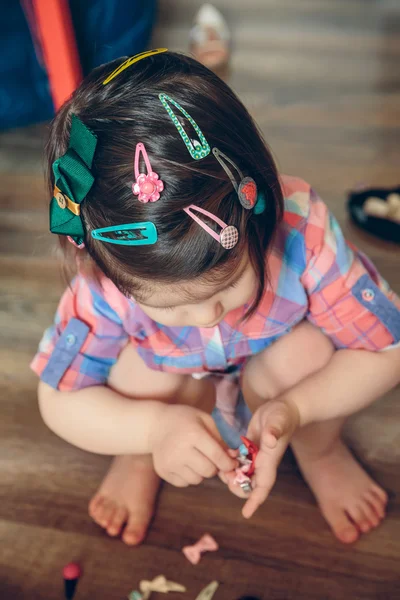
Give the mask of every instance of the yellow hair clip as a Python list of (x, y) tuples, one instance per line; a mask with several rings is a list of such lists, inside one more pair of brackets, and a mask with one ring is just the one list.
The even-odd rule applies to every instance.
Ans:
[(161, 53), (165, 52), (169, 49), (165, 48), (159, 48), (140, 53), (129, 58), (118, 67), (103, 81), (103, 85), (106, 85), (108, 83), (120, 73), (124, 70), (129, 67), (133, 64), (147, 57), (155, 55)]

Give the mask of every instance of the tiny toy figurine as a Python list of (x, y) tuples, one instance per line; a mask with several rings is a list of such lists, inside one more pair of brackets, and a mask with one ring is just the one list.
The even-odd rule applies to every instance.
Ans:
[(215, 581), (212, 581), (211, 583), (207, 585), (204, 589), (202, 589), (198, 596), (197, 595), (196, 600), (212, 600), (213, 597), (219, 586), (219, 582)]
[(259, 450), (256, 444), (244, 436), (241, 436), (242, 444), (238, 447), (239, 454), (237, 459), (241, 466), (236, 469), (236, 477), (234, 482), (240, 486), (245, 493), (250, 493), (252, 489), (251, 478), (255, 471), (255, 462)]
[(178, 592), (186, 592), (186, 588), (180, 584), (170, 581), (168, 581), (164, 575), (159, 575), (151, 581), (146, 580), (142, 580), (139, 585), (140, 593), (138, 590), (134, 590), (128, 595), (128, 600), (148, 600), (153, 592), (161, 593)]

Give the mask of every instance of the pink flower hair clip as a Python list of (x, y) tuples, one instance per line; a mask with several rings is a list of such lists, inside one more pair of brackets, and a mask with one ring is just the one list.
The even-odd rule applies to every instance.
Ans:
[[(164, 188), (164, 184), (162, 180), (160, 180), (158, 174), (152, 171), (151, 165), (143, 143), (138, 143), (136, 146), (134, 164), (134, 172), (136, 181), (132, 184), (132, 190), (134, 195), (138, 196), (138, 200), (143, 203), (152, 202), (156, 202), (160, 197), (160, 192), (162, 192)], [(147, 173), (139, 173), (139, 165), (140, 153), (141, 153), (145, 162)]]

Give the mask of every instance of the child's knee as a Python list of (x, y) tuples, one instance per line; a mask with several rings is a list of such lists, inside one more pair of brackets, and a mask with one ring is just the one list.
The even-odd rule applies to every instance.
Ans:
[(184, 404), (211, 412), (214, 405), (214, 392), (212, 383), (206, 379), (196, 380), (187, 374), (172, 373), (152, 370), (148, 367), (132, 344), (128, 344), (121, 353), (116, 364), (111, 369), (108, 381), (108, 385), (116, 391), (130, 398), (140, 400), (151, 399), (173, 404)]
[(309, 374), (318, 371), (329, 363), (335, 351), (332, 341), (319, 329), (308, 322), (304, 321), (294, 329), (292, 333), (293, 337), (291, 341), (295, 350), (299, 353), (299, 358), (303, 369)]
[(174, 373), (170, 373), (152, 370), (146, 364), (132, 344), (128, 344), (119, 355), (117, 363), (113, 366), (110, 372), (107, 385), (119, 393), (133, 399), (150, 399), (164, 401), (173, 401), (173, 399), (179, 392), (184, 383), (185, 376)]
[(252, 358), (246, 366), (243, 381), (244, 392), (250, 400), (250, 407), (253, 411), (251, 404), (260, 404), (262, 398), (268, 400), (276, 397), (295, 385), (308, 376), (326, 366), (331, 359), (335, 350), (332, 343), (321, 331), (307, 322), (303, 322), (292, 331), (281, 338), (265, 350)]

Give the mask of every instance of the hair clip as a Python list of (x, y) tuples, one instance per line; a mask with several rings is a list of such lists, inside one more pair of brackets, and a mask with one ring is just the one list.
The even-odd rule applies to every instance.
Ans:
[(68, 241), (78, 249), (80, 250), (85, 248), (85, 244), (86, 243), (82, 242), (78, 244), (71, 236), (67, 236)]
[(81, 215), (81, 205), (92, 188), (94, 181), (92, 166), (97, 144), (97, 139), (93, 132), (74, 114), (72, 113), (70, 135), (67, 151), (53, 162), (52, 167), (55, 183), (53, 194), (50, 204), (50, 231), (55, 234), (70, 236), (79, 247), (84, 241), (85, 233), (84, 224)]
[(257, 195), (257, 200), (253, 210), (254, 214), (258, 215), (263, 213), (264, 212), (266, 208), (266, 204), (265, 195), (262, 191), (259, 191)]
[[(191, 116), (175, 101), (169, 96), (167, 94), (161, 93), (159, 96), (160, 101), (177, 129), (187, 148), (190, 154), (195, 160), (199, 160), (207, 156), (210, 152), (210, 147), (200, 128)], [(191, 140), (170, 106), (169, 103), (176, 107), (188, 120), (197, 134), (200, 141)]]
[(139, 53), (129, 58), (120, 65), (103, 81), (103, 85), (107, 84), (119, 74), (133, 64), (147, 57), (162, 53), (167, 51), (167, 48), (159, 48)]
[[(212, 150), (213, 154), (227, 174), (238, 196), (240, 203), (246, 209), (251, 209), (255, 206), (257, 199), (257, 186), (253, 178), (249, 177), (244, 177), (237, 165), (227, 156), (217, 148), (215, 146)], [(239, 176), (240, 181), (238, 186), (238, 184), (233, 173), (226, 163), (228, 163), (235, 169)]]
[(201, 559), (201, 555), (206, 552), (211, 552), (219, 550), (219, 546), (213, 537), (209, 534), (204, 534), (195, 544), (188, 546), (183, 547), (182, 551), (185, 556), (193, 565), (197, 565)]
[[(162, 192), (164, 188), (164, 184), (159, 178), (158, 174), (152, 171), (151, 165), (143, 143), (138, 143), (136, 146), (134, 164), (134, 170), (136, 181), (133, 183), (132, 188), (133, 194), (138, 196), (138, 200), (143, 203), (152, 202), (156, 202), (160, 197), (160, 192)], [(139, 172), (139, 166), (140, 154), (142, 154), (147, 170), (147, 174)]]
[[(96, 229), (91, 232), (91, 236), (95, 239), (108, 243), (120, 245), (132, 246), (149, 245), (156, 243), (158, 237), (155, 225), (149, 221), (144, 222), (132, 223), (112, 226)], [(114, 233), (116, 237), (109, 237), (102, 234), (107, 233)]]
[[(227, 224), (213, 214), (193, 204), (188, 207), (183, 209), (189, 216), (226, 249), (231, 249), (235, 247), (238, 241), (239, 236), (237, 228)], [(195, 210), (207, 216), (215, 222), (222, 228), (219, 234), (218, 234), (201, 220), (201, 219), (191, 212)]]

